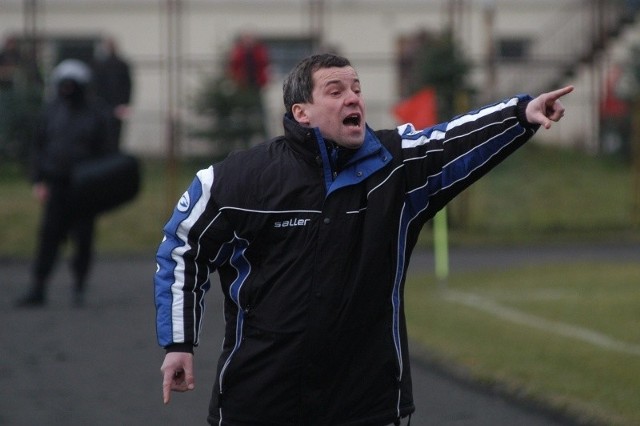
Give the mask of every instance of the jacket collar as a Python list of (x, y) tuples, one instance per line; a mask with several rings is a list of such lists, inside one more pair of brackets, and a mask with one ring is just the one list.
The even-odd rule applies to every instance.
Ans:
[(367, 126), (364, 143), (354, 153), (335, 180), (331, 163), (331, 142), (324, 139), (318, 128), (309, 128), (299, 125), (290, 114), (285, 114), (283, 121), (286, 141), (292, 149), (300, 154), (308, 161), (322, 166), (327, 193), (340, 187), (347, 186), (361, 181), (384, 166), (391, 161), (392, 157), (388, 150), (383, 146), (372, 129)]
[(283, 124), (285, 139), (288, 145), (296, 152), (303, 156), (304, 160), (311, 160), (315, 162), (320, 155), (318, 144), (316, 138), (316, 133), (312, 130), (314, 129), (301, 126), (294, 120), (290, 114), (285, 114), (283, 120)]
[[(320, 149), (323, 145), (330, 146), (333, 142), (323, 138), (318, 128), (303, 127), (294, 120), (290, 114), (284, 114), (283, 123), (285, 137), (290, 146), (296, 151), (306, 156), (309, 155), (314, 158), (321, 154)], [(365, 140), (362, 146), (356, 150), (352, 158), (349, 163), (356, 161), (375, 154), (384, 148), (371, 128), (367, 125)]]

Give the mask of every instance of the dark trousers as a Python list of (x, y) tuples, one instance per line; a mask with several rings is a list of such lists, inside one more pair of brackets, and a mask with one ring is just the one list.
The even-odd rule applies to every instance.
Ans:
[(38, 237), (38, 246), (34, 266), (34, 291), (44, 295), (46, 284), (58, 258), (61, 246), (68, 238), (73, 242), (74, 250), (71, 265), (74, 280), (75, 290), (80, 292), (84, 290), (93, 255), (94, 226), (95, 220), (94, 216), (83, 215), (71, 202), (71, 197), (68, 184), (51, 184), (49, 198), (44, 209)]
[(123, 125), (123, 121), (113, 115), (109, 120), (109, 132), (108, 136), (110, 140), (110, 146), (115, 148), (120, 149), (121, 137)]

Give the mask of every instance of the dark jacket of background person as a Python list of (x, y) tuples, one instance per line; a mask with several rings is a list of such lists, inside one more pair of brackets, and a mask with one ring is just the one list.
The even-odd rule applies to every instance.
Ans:
[(87, 99), (85, 92), (86, 88), (71, 80), (63, 80), (58, 85), (77, 86), (70, 89), (74, 92), (68, 97), (58, 96), (45, 106), (36, 132), (34, 147), (34, 165), (32, 178), (33, 182), (69, 182), (71, 172), (74, 166), (85, 160), (102, 156), (107, 153), (115, 150), (114, 146), (109, 143), (107, 123), (107, 112), (103, 104)]
[(94, 226), (94, 217), (85, 213), (73, 203), (71, 181), (73, 168), (86, 160), (98, 158), (115, 150), (109, 139), (106, 111), (101, 103), (94, 102), (87, 94), (91, 75), (88, 67), (79, 61), (67, 59), (54, 69), (52, 77), (56, 94), (54, 99), (44, 107), (34, 141), (32, 178), (36, 195), (44, 205), (42, 220), (38, 237), (38, 246), (33, 268), (33, 281), (31, 291), (17, 304), (26, 306), (44, 304), (46, 299), (46, 285), (58, 256), (61, 245), (69, 235), (75, 246), (75, 252), (71, 263), (76, 302), (81, 302), (92, 257)]
[(237, 153), (199, 173), (179, 202), (164, 230), (165, 237), (158, 250), (155, 283), (158, 341), (167, 350), (191, 350), (198, 344), (204, 311), (204, 294), (210, 288), (209, 274), (218, 271), (224, 296), (225, 337), (209, 410), (209, 423), (223, 425), (260, 424), (384, 426), (414, 412), (403, 296), (409, 259), (423, 225), (451, 199), (526, 142), (539, 126), (527, 123), (524, 112), (530, 97), (515, 97), (422, 131), (405, 124), (393, 130), (366, 131), (364, 144), (356, 150), (344, 150), (325, 140), (317, 129), (299, 126), (289, 115), (284, 118), (285, 135), (243, 152)]
[(106, 40), (101, 48), (93, 65), (93, 88), (97, 97), (103, 100), (109, 107), (111, 116), (110, 123), (111, 128), (110, 133), (116, 146), (120, 145), (122, 126), (122, 122), (128, 117), (130, 113), (129, 109), (132, 97), (133, 85), (130, 66), (128, 62), (118, 54), (116, 43), (112, 40)]

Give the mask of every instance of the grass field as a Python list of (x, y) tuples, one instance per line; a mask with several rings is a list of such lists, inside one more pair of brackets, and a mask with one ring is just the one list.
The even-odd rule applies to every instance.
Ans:
[[(631, 224), (640, 222), (640, 218), (633, 218), (633, 181), (630, 167), (618, 161), (593, 157), (575, 152), (531, 145), (519, 151), (450, 204), (451, 243), (456, 245), (519, 244), (565, 241), (640, 240), (640, 229)], [(98, 249), (99, 253), (136, 254), (153, 252), (161, 237), (160, 231), (171, 209), (198, 169), (208, 166), (207, 160), (192, 160), (181, 165), (175, 183), (169, 184), (165, 165), (158, 161), (145, 161), (143, 187), (140, 196), (131, 204), (101, 217), (98, 224)], [(0, 164), (0, 222), (6, 225), (0, 227), (0, 257), (27, 257), (33, 253), (39, 208), (32, 196), (28, 183), (19, 169)], [(432, 240), (428, 226), (420, 243), (428, 246)]]
[(639, 231), (632, 225), (640, 222), (639, 212), (633, 203), (634, 193), (640, 189), (634, 187), (634, 177), (630, 166), (610, 158), (606, 159), (580, 154), (570, 151), (537, 146), (528, 146), (513, 155), (452, 203), (451, 207), (454, 213), (458, 204), (467, 204), (467, 226), (453, 230), (451, 236), (454, 243), (468, 244), (476, 241), (483, 244), (492, 243), (525, 243), (569, 240), (638, 239)]
[[(174, 184), (169, 182), (166, 167), (160, 161), (144, 161), (143, 166), (143, 181), (139, 196), (131, 203), (119, 209), (104, 215), (98, 220), (97, 239), (97, 249), (99, 253), (123, 255), (134, 254), (153, 254), (162, 236), (162, 227), (167, 220), (174, 205), (199, 168), (208, 166), (205, 162), (187, 162), (180, 167)], [(26, 258), (33, 254), (40, 211), (39, 205), (32, 196), (30, 186), (21, 170), (15, 167), (0, 167), (0, 222), (7, 225), (0, 227), (0, 257)]]
[(597, 264), (561, 264), (540, 268), (520, 268), (493, 272), (452, 274), (445, 289), (430, 276), (412, 277), (407, 281), (406, 300), (408, 327), (413, 340), (421, 343), (444, 366), (459, 371), (479, 382), (506, 390), (509, 394), (545, 405), (576, 418), (588, 424), (640, 425), (640, 407), (638, 401), (640, 386), (640, 295), (639, 288), (640, 264)]
[[(637, 403), (640, 392), (640, 288), (640, 264), (589, 264), (560, 264), (540, 269), (519, 269), (468, 274), (451, 274), (445, 292), (435, 283), (433, 276), (411, 277), (407, 284), (406, 303), (411, 337), (428, 349), (429, 353), (444, 364), (461, 368), (475, 379), (590, 421), (613, 425), (640, 425), (640, 408)], [(478, 247), (489, 245), (523, 245), (535, 243), (640, 241), (640, 230), (632, 224), (640, 222), (634, 217), (632, 173), (630, 166), (618, 161), (532, 145), (515, 154), (450, 205), (451, 245)], [(135, 202), (99, 218), (98, 254), (153, 256), (161, 237), (161, 230), (174, 204), (197, 170), (208, 165), (206, 161), (193, 161), (183, 164), (174, 185), (169, 184), (164, 164), (155, 161), (145, 161), (143, 189)], [(28, 258), (33, 252), (39, 209), (30, 193), (30, 188), (18, 168), (1, 166), (0, 171), (0, 258)], [(433, 239), (428, 226), (419, 244), (428, 247)]]

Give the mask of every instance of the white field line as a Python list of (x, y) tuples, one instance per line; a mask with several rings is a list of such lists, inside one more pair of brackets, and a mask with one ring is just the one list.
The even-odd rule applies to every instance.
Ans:
[(640, 356), (640, 345), (623, 342), (610, 337), (604, 334), (580, 327), (560, 322), (547, 320), (546, 319), (504, 306), (490, 299), (471, 293), (448, 289), (443, 292), (444, 299), (451, 302), (457, 303), (486, 312), (502, 319), (526, 326), (578, 340), (609, 350), (637, 356)]

